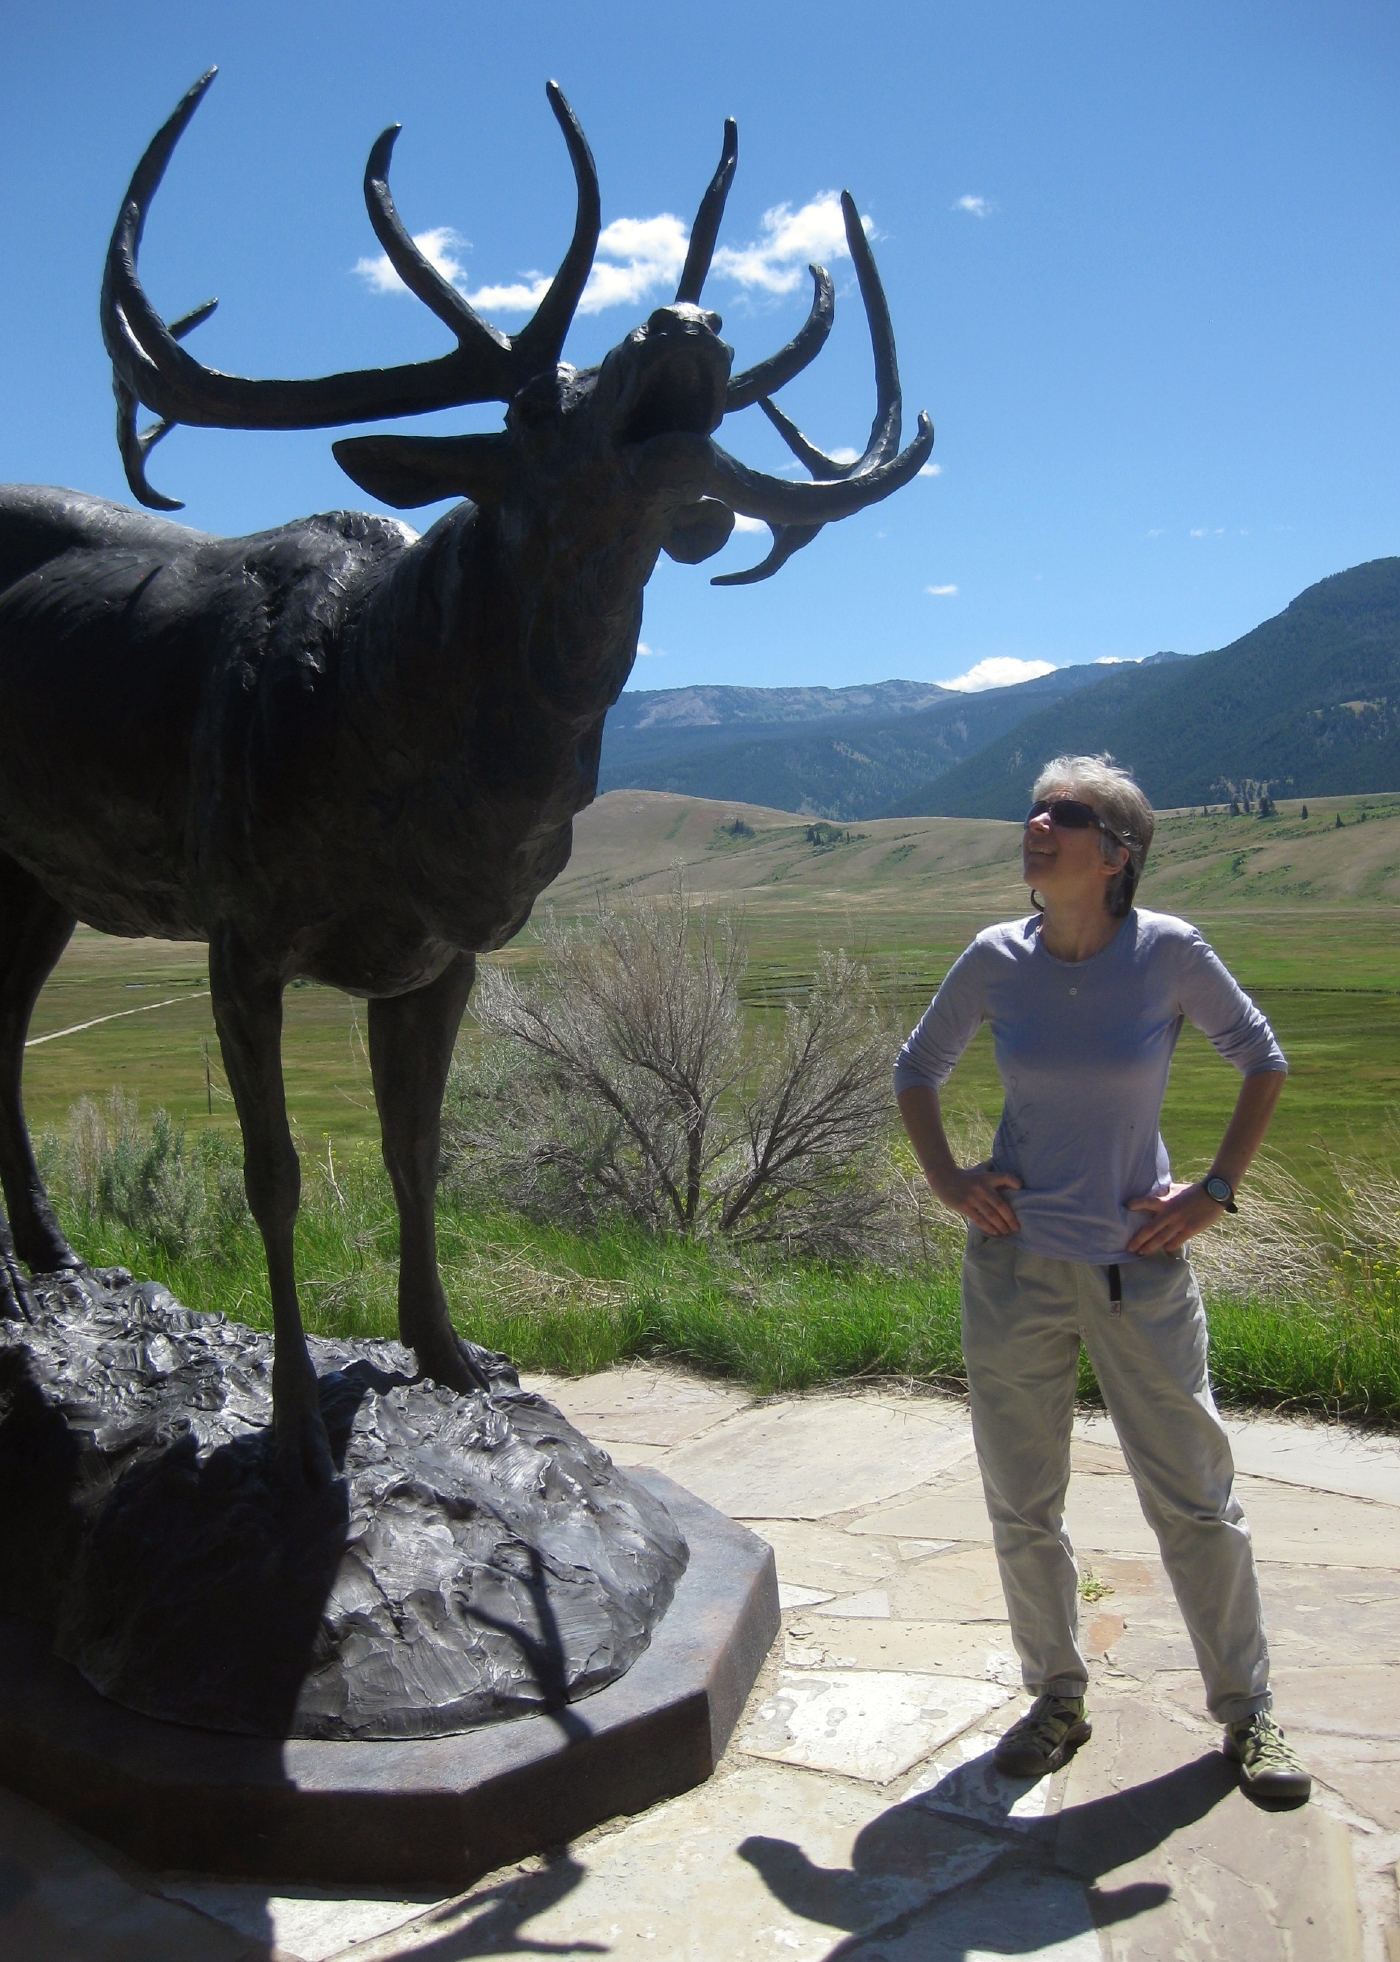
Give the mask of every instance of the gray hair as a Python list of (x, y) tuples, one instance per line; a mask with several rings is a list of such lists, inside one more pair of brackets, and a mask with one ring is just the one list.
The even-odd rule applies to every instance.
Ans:
[(1106, 907), (1113, 917), (1124, 917), (1130, 911), (1155, 829), (1155, 818), (1149, 801), (1127, 771), (1116, 765), (1112, 757), (1106, 753), (1096, 756), (1064, 754), (1047, 762), (1038, 775), (1031, 794), (1036, 801), (1056, 791), (1065, 792), (1092, 806), (1113, 835), (1100, 831), (1100, 846), (1105, 860), (1112, 857), (1117, 843), (1129, 850), (1128, 862), (1106, 888)]

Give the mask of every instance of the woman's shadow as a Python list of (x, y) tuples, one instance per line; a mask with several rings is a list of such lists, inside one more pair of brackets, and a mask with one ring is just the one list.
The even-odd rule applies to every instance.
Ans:
[[(792, 1914), (828, 1927), (847, 1928), (851, 1938), (830, 1951), (829, 1962), (864, 1955), (868, 1941), (899, 1941), (901, 1958), (951, 1962), (975, 1949), (1024, 1955), (1145, 1913), (1172, 1897), (1169, 1886), (1145, 1881), (1106, 1891), (1096, 1885), (1101, 1878), (1152, 1852), (1174, 1834), (1198, 1822), (1237, 1788), (1237, 1776), (1219, 1751), (1213, 1751), (1158, 1778), (1045, 1818), (1014, 1819), (1010, 1809), (1032, 1783), (1001, 1778), (992, 1768), (990, 1752), (949, 1773), (930, 1790), (900, 1802), (870, 1822), (857, 1836), (850, 1868), (821, 1868), (791, 1841), (752, 1835), (737, 1849)], [(880, 1883), (905, 1883), (905, 1904), (881, 1917)], [(922, 1882), (935, 1889), (910, 1902), (907, 1889)], [(946, 1884), (938, 1889), (938, 1868), (945, 1869)]]

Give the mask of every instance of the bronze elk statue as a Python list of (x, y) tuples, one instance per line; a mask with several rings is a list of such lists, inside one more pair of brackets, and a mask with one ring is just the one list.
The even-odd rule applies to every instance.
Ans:
[[(180, 343), (215, 303), (166, 326), (139, 283), (137, 258), (148, 206), (213, 71), (186, 96), (139, 162), (110, 243), (100, 303), (128, 482), (143, 506), (180, 509), (146, 482), (150, 447), (176, 424), (251, 430), (333, 427), (491, 401), (506, 404), (503, 430), (452, 437), (375, 434), (336, 442), (333, 454), (358, 486), (398, 509), (461, 498), (422, 538), (393, 519), (334, 511), (250, 537), (223, 539), (76, 492), (23, 486), (0, 489), (0, 1170), (11, 1234), (0, 1217), (0, 1314), (25, 1315), (25, 1275), (83, 1269), (46, 1196), (24, 1121), (20, 1074), (34, 1002), (79, 919), (110, 934), (207, 941), (213, 1014), (244, 1141), (247, 1199), (265, 1245), (274, 1316), (275, 1457), (294, 1489), (335, 1475), (299, 1313), (293, 1247), (301, 1175), (285, 1109), (280, 1050), (283, 989), (299, 976), (368, 998), (369, 1060), (400, 1227), (399, 1326), (425, 1374), (462, 1393), (489, 1388), (488, 1355), (454, 1333), (437, 1267), (434, 1216), (442, 1092), (479, 952), (507, 943), (570, 857), (572, 818), (594, 798), (604, 720), (634, 665), (645, 586), (661, 551), (693, 564), (720, 550), (740, 512), (767, 523), (774, 541), (764, 563), (717, 584), (768, 577), (822, 528), (888, 496), (916, 475), (934, 442), (927, 418), (900, 452), (901, 398), (889, 311), (855, 205), (843, 196), (847, 237), (872, 336), (878, 405), (864, 455), (842, 464), (810, 445), (769, 399), (822, 349), (834, 314), (833, 284), (817, 266), (809, 319), (788, 347), (740, 375), (701, 296), (738, 152), (734, 123), (696, 218), (675, 302), (657, 308), (594, 368), (577, 370), (559, 357), (600, 236), (598, 177), (583, 131), (556, 85), (547, 89), (578, 183), (576, 227), (558, 272), (527, 326), (510, 338), (482, 319), (418, 251), (397, 215), (387, 180), (396, 127), (374, 144), (363, 183), (372, 226), (399, 277), (456, 337), (455, 350), (431, 361), (305, 380), (248, 380), (202, 367)], [(758, 403), (814, 480), (792, 481), (750, 470), (712, 440), (724, 416)], [(160, 419), (138, 431), (138, 404)]]

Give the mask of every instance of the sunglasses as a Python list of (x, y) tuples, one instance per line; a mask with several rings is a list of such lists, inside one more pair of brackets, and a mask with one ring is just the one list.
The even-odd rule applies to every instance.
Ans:
[(1124, 840), (1108, 826), (1095, 810), (1085, 802), (1070, 798), (1037, 799), (1032, 805), (1025, 820), (1026, 827), (1039, 816), (1048, 815), (1057, 828), (1069, 830), (1096, 828), (1119, 844), (1125, 844)]

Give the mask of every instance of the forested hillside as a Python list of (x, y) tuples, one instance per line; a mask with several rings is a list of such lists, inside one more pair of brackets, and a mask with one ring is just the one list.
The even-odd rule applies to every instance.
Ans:
[(695, 688), (628, 692), (608, 715), (599, 790), (630, 788), (740, 801), (851, 824), (880, 815), (1018, 816), (1040, 763), (1061, 751), (1109, 751), (1131, 767), (1160, 807), (1226, 802), (1266, 784), (1274, 796), (1346, 795), (1400, 789), (1400, 557), (1354, 567), (1306, 589), (1281, 613), (1223, 649), (1191, 658), (1162, 653), (1137, 664), (1074, 666), (1014, 687), (969, 694), (902, 680), (845, 689)]
[(1332, 576), (1305, 590), (1284, 611), (1227, 647), (1184, 664), (1113, 669), (1092, 689), (1037, 712), (907, 798), (893, 801), (889, 813), (1012, 818), (1023, 814), (1029, 785), (1043, 762), (1062, 751), (1108, 751), (1132, 769), (1155, 804), (1166, 808), (1226, 801), (1238, 790), (1266, 783), (1273, 794), (1300, 798), (1400, 789), (1400, 558), (1386, 558)]
[(625, 693), (606, 721), (599, 793), (626, 788), (730, 799), (849, 822), (874, 815), (980, 749), (1040, 707), (1097, 682), (1104, 669), (1077, 666), (1013, 687), (970, 694), (906, 682), (886, 682), (863, 689), (827, 690), (713, 688)]

